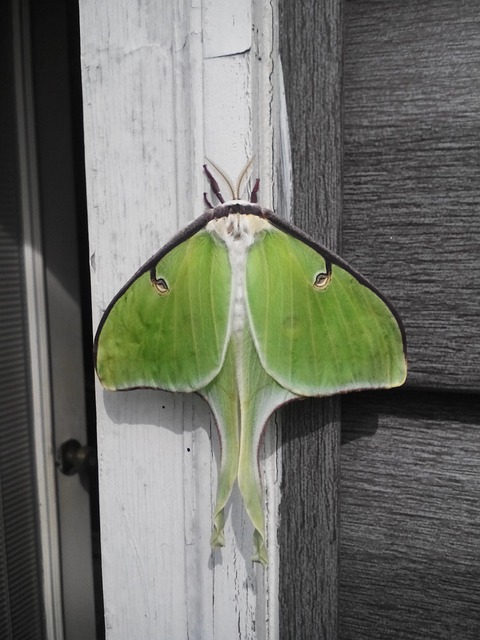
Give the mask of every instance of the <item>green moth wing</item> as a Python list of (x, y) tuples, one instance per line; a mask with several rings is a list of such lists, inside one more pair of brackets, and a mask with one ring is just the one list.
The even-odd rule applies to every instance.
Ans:
[(104, 387), (111, 390), (119, 390), (148, 387), (174, 391), (196, 391), (210, 382), (220, 370), (225, 356), (228, 341), (231, 276), (228, 255), (224, 245), (203, 228), (209, 217), (197, 221), (146, 263), (117, 295), (104, 314), (95, 339), (95, 355), (97, 374)]
[(342, 392), (372, 388), (387, 388), (401, 385), (406, 378), (405, 343), (404, 333), (397, 314), (389, 302), (364, 278), (339, 257), (317, 244), (294, 227), (270, 215), (269, 220), (274, 224), (262, 233), (250, 249), (246, 277), (247, 296), (250, 324), (259, 357), (267, 373), (282, 386), (301, 396), (324, 396)]

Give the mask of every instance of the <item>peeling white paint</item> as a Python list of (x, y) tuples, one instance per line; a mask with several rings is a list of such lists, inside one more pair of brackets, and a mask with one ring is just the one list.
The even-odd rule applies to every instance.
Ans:
[[(235, 178), (250, 157), (255, 156), (253, 174), (261, 178), (260, 202), (267, 207), (288, 200), (288, 171), (282, 170), (283, 196), (275, 191), (277, 167), (283, 167), (285, 128), (281, 118), (278, 57), (272, 30), (277, 21), (274, 4), (236, 0), (157, 1), (147, 2), (80, 0), (85, 136), (94, 326), (113, 296), (144, 261), (160, 248), (177, 230), (204, 211), (202, 194), (206, 187), (201, 167), (208, 156)], [(252, 529), (236, 489), (228, 507), (225, 548), (211, 553), (209, 542), (220, 454), (215, 426), (208, 406), (199, 397), (150, 390), (115, 394), (97, 388), (99, 460), (104, 591), (108, 640), (197, 639), (275, 640), (278, 636), (276, 531), (280, 476), (280, 464), (276, 431), (270, 427), (265, 437), (262, 474), (267, 500), (267, 530), (270, 558), (269, 570), (251, 566)]]
[(203, 7), (204, 58), (225, 57), (248, 53), (251, 46), (252, 20), (252, 3), (242, 1), (236, 2), (221, 0), (203, 0)]

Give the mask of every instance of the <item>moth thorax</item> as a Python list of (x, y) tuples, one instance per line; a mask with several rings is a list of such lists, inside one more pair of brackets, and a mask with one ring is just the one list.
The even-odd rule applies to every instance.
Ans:
[(233, 299), (232, 316), (232, 328), (235, 333), (242, 332), (245, 324), (246, 316), (245, 278), (247, 257), (249, 248), (254, 243), (254, 236), (248, 223), (248, 218), (253, 217), (239, 214), (232, 214), (227, 217), (226, 222), (227, 239), (226, 243), (229, 253), (229, 257), (232, 270), (232, 295)]
[(236, 241), (229, 245), (229, 257), (232, 270), (232, 296), (233, 300), (232, 313), (232, 327), (234, 332), (241, 332), (244, 327), (246, 315), (245, 279), (246, 265), (246, 261), (248, 249), (251, 243), (243, 241)]
[(268, 222), (257, 215), (234, 213), (227, 216), (210, 221), (207, 225), (207, 231), (215, 233), (225, 244), (227, 248), (232, 272), (232, 303), (231, 316), (232, 328), (234, 332), (241, 332), (244, 327), (247, 315), (246, 308), (245, 279), (247, 257), (250, 246), (254, 243), (256, 234), (263, 231), (270, 226)]
[(207, 225), (207, 231), (213, 232), (226, 244), (229, 249), (233, 243), (237, 243), (248, 246), (254, 242), (255, 235), (272, 226), (265, 220), (257, 215), (241, 213), (232, 213), (227, 216), (211, 220)]

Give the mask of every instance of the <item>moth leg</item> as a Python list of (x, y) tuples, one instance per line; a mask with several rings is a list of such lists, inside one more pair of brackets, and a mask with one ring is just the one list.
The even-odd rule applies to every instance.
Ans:
[(207, 194), (205, 191), (203, 194), (205, 204), (208, 209), (213, 209), (213, 205), (211, 203), (208, 199)]
[(254, 186), (251, 192), (250, 201), (252, 203), (256, 203), (258, 202), (257, 197), (259, 190), (260, 180), (258, 177), (255, 181), (255, 182)]

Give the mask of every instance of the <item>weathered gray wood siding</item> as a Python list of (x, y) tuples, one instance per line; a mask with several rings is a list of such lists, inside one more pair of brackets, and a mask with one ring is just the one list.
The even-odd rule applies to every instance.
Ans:
[(343, 401), (341, 473), (340, 636), (343, 640), (405, 638), (474, 640), (480, 637), (480, 477), (480, 397), (476, 395), (480, 387), (480, 96), (480, 11), (476, 0), (458, 2), (442, 0), (412, 2), (351, 0), (345, 4), (343, 255), (374, 280), (395, 303), (405, 321), (409, 348), (409, 388), (396, 392), (351, 396)]
[(342, 404), (340, 604), (339, 609), (339, 639), (344, 640), (401, 639), (416, 640), (477, 640), (480, 636), (480, 504), (480, 431), (479, 426), (480, 398), (475, 396), (408, 390), (353, 396)]
[[(281, 566), (282, 639), (321, 638), (326, 640), (447, 639), (472, 640), (480, 637), (480, 554), (478, 545), (480, 524), (480, 400), (477, 394), (480, 387), (480, 215), (480, 14), (477, 1), (346, 0), (342, 24), (340, 3), (324, 2), (289, 3), (283, 0), (281, 29), (282, 51), (293, 148), (295, 221), (330, 247), (341, 237), (340, 253), (391, 298), (405, 322), (409, 348), (409, 380), (403, 390), (352, 395), (341, 398), (340, 527), (335, 520), (337, 469), (328, 429), (320, 429), (326, 405), (313, 401), (288, 407), (285, 427), (284, 486), (281, 513)], [(344, 49), (336, 49), (336, 61), (344, 57), (342, 102), (336, 103), (329, 88), (340, 82), (341, 70), (330, 63), (331, 42), (344, 31)], [(343, 163), (332, 149), (328, 132), (343, 112)], [(327, 193), (332, 163), (339, 178), (343, 171), (343, 214), (338, 190), (332, 200), (317, 194)], [(325, 548), (333, 555), (332, 540), (340, 540), (339, 577), (334, 564), (325, 565)], [(338, 630), (334, 622), (337, 612), (332, 590), (339, 578)], [(313, 553), (307, 553), (313, 539)]]
[(480, 387), (480, 324), (479, 320), (480, 270), (480, 6), (475, 0), (460, 2), (442, 0), (410, 2), (394, 1), (351, 0), (346, 3), (344, 105), (345, 122), (343, 255), (373, 278), (395, 303), (404, 318), (408, 336), (410, 368), (409, 383), (425, 387), (477, 391)]

